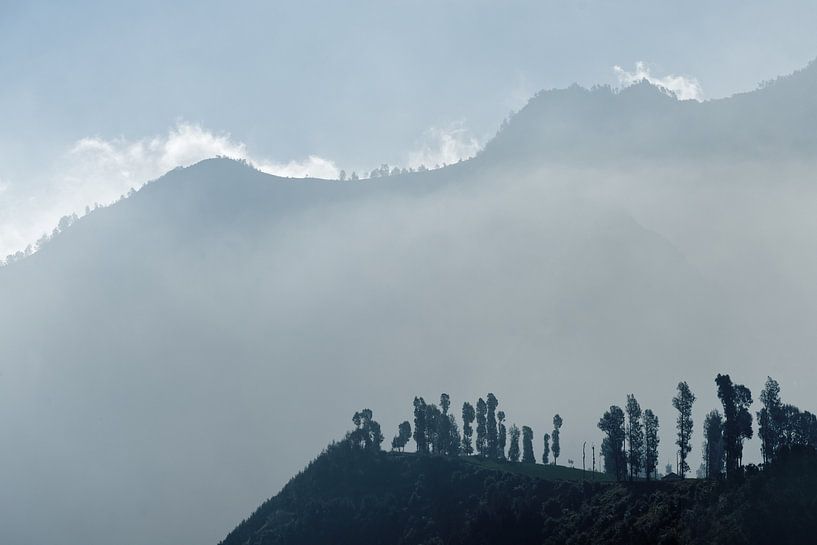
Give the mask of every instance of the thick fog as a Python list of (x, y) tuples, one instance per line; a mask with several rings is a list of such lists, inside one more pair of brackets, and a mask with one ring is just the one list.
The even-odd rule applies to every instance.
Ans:
[[(718, 406), (714, 375), (723, 371), (758, 394), (768, 374), (780, 380), (784, 400), (813, 410), (817, 312), (815, 147), (808, 130), (816, 110), (813, 69), (752, 95), (708, 103), (678, 102), (653, 88), (636, 87), (627, 94), (576, 89), (540, 95), (475, 159), (439, 170), (356, 182), (279, 179), (223, 158), (172, 172), (115, 205), (94, 211), (51, 240), (36, 254), (0, 269), (0, 542), (20, 544), (214, 544), (333, 440), (343, 436), (356, 409), (371, 407), (389, 442), (400, 421), (409, 419), (415, 394), (433, 402), (445, 390), (456, 406), (494, 391), (512, 423), (533, 427), (537, 458), (554, 412), (563, 416), (561, 463), (581, 462), (581, 443), (600, 445), (599, 416), (631, 392), (661, 419), (660, 468), (675, 459), (673, 394), (678, 381), (687, 380), (697, 397), (692, 470), (700, 463), (703, 415)], [(747, 444), (747, 460), (758, 460), (759, 445)]]

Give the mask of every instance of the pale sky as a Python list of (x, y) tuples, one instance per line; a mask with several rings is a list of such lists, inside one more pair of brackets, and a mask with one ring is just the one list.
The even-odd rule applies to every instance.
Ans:
[(339, 169), (369, 170), (384, 162), (404, 166), (449, 161), (471, 155), (493, 135), (501, 121), (539, 89), (571, 85), (622, 84), (647, 70), (655, 78), (681, 84), (681, 98), (716, 98), (755, 88), (759, 82), (795, 70), (817, 56), (817, 9), (811, 0), (688, 2), (633, 0), (392, 1), (384, 0), (324, 1), (132, 2), (0, 0), (0, 256), (19, 249), (55, 225), (59, 217), (97, 202), (105, 203), (176, 166), (218, 154), (246, 157), (274, 174), (332, 177)]

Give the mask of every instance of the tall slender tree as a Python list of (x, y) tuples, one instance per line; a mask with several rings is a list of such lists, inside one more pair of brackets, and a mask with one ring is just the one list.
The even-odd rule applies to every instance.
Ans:
[(737, 409), (733, 384), (729, 375), (724, 375), (718, 374), (715, 381), (717, 386), (718, 396), (721, 401), (724, 412), (723, 439), (724, 443), (726, 474), (728, 478), (734, 477), (738, 469), (737, 446), (738, 439), (737, 416)]
[(613, 405), (609, 410), (604, 413), (598, 424), (598, 428), (606, 434), (601, 446), (602, 454), (604, 460), (605, 472), (615, 476), (617, 480), (621, 480), (626, 476), (627, 470), (626, 466), (627, 462), (624, 450), (624, 445), (626, 437), (625, 426), (625, 418), (624, 413), (620, 407)]
[(440, 397), (440, 408), (441, 414), (437, 421), (437, 431), (436, 435), (437, 443), (435, 450), (439, 453), (445, 455), (449, 455), (451, 451), (451, 420), (448, 411), (450, 407), (450, 396), (446, 393), (442, 393)]
[(531, 428), (527, 426), (522, 426), (522, 436), (523, 446), (522, 463), (528, 463), (535, 464), (535, 457), (533, 449), (533, 432)]
[(704, 422), (704, 436), (703, 453), (705, 474), (706, 478), (715, 480), (720, 479), (724, 469), (724, 456), (723, 419), (720, 413), (716, 410), (712, 410), (706, 416)]
[(586, 469), (586, 441), (584, 441), (582, 445), (582, 479), (584, 479), (584, 477)]
[(543, 438), (543, 450), (542, 461), (546, 466), (549, 462), (550, 448), (550, 436), (548, 433), (544, 433)]
[(510, 440), (510, 444), (508, 452), (508, 458), (510, 462), (519, 462), (520, 456), (520, 447), (519, 443), (520, 437), (520, 430), (514, 423), (509, 430)]
[(678, 392), (672, 401), (673, 406), (678, 410), (677, 425), (678, 434), (676, 443), (679, 448), (678, 453), (679, 458), (677, 470), (682, 479), (686, 473), (690, 469), (687, 461), (687, 457), (691, 450), (691, 438), (693, 431), (692, 408), (694, 402), (696, 398), (686, 382), (679, 382), (677, 389)]
[(659, 422), (658, 418), (651, 409), (645, 409), (643, 414), (644, 432), (644, 470), (648, 481), (653, 476), (657, 478), (656, 474), (658, 461), (658, 448), (660, 440), (658, 434), (659, 426)]
[(594, 442), (591, 446), (592, 456), (592, 466), (593, 478), (595, 481), (596, 463), (595, 446)]
[(465, 402), (462, 408), (463, 430), (462, 447), (462, 451), (465, 455), (469, 455), (473, 454), (473, 429), (472, 425), (475, 418), (475, 409), (469, 402)]
[(448, 429), (449, 431), (449, 437), (447, 455), (452, 456), (456, 456), (460, 454), (461, 450), (461, 439), (455, 417), (452, 413), (448, 415), (449, 423)]
[(422, 397), (415, 397), (413, 402), (414, 408), (414, 437), (417, 452), (421, 454), (428, 454), (428, 448), (426, 426), (426, 405)]
[(443, 418), (440, 409), (434, 404), (427, 404), (425, 407), (426, 411), (425, 422), (426, 440), (426, 444), (431, 451), (436, 454), (442, 454), (442, 446), (439, 436), (440, 420)]
[(749, 408), (753, 402), (750, 389), (740, 384), (736, 384), (734, 387), (737, 412), (737, 428), (738, 432), (737, 453), (738, 465), (742, 467), (743, 451), (743, 444), (745, 439), (751, 439), (753, 435), (753, 418)]
[(560, 415), (556, 414), (553, 418), (553, 424), (554, 428), (552, 434), (552, 451), (554, 459), (554, 465), (555, 465), (560, 454), (560, 429), (563, 423), (563, 421)]
[(497, 411), (498, 431), (498, 459), (502, 460), (506, 459), (505, 451), (507, 440), (507, 432), (505, 424), (504, 424), (506, 416), (504, 411)]
[(476, 409), (476, 420), (477, 424), (476, 433), (476, 452), (483, 457), (487, 455), (487, 406), (485, 401), (480, 397), (477, 402)]
[(642, 415), (642, 411), (640, 406), (633, 394), (627, 396), (626, 412), (627, 416), (627, 440), (629, 447), (628, 459), (629, 465), (629, 478), (631, 480), (639, 476), (643, 467), (644, 455), (644, 431), (641, 420)]
[(718, 396), (723, 406), (724, 412), (723, 436), (726, 464), (726, 476), (730, 479), (738, 475), (741, 465), (744, 439), (751, 438), (752, 434), (752, 417), (748, 410), (752, 402), (751, 393), (745, 386), (733, 383), (729, 375), (718, 374), (715, 381), (717, 386)]
[(488, 393), (486, 397), (486, 405), (487, 409), (486, 420), (486, 449), (488, 458), (493, 459), (498, 459), (498, 433), (496, 411), (499, 402), (493, 393)]
[(780, 395), (780, 386), (774, 379), (769, 376), (759, 397), (762, 407), (757, 414), (759, 428), (758, 433), (761, 443), (762, 458), (764, 463), (773, 461), (781, 444), (784, 420), (783, 405)]

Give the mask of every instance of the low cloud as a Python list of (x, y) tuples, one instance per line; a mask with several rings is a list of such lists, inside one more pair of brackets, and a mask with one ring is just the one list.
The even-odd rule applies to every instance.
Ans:
[(63, 193), (67, 188), (83, 205), (94, 202), (109, 203), (132, 188), (137, 189), (147, 182), (160, 176), (176, 167), (191, 165), (201, 160), (219, 155), (241, 159), (247, 158), (246, 146), (242, 143), (232, 141), (229, 134), (215, 134), (193, 124), (179, 123), (165, 135), (133, 141), (122, 138), (110, 140), (95, 137), (82, 139), (76, 142), (60, 160), (55, 175), (55, 187)]
[(69, 154), (69, 164), (74, 170), (68, 177), (73, 181), (78, 181), (77, 170), (83, 179), (103, 175), (107, 178), (118, 178), (117, 187), (124, 188), (137, 187), (179, 166), (189, 166), (207, 158), (218, 156), (244, 160), (266, 173), (288, 177), (318, 177), (337, 178), (338, 170), (333, 161), (312, 155), (304, 160), (281, 163), (250, 156), (244, 143), (233, 140), (229, 133), (216, 134), (194, 124), (180, 123), (165, 136), (131, 142), (122, 139), (110, 140), (95, 138), (85, 138), (76, 143)]
[(652, 84), (662, 88), (671, 93), (679, 100), (691, 100), (702, 101), (704, 97), (702, 88), (700, 83), (696, 78), (692, 77), (670, 74), (660, 78), (652, 75), (649, 67), (644, 61), (638, 61), (633, 72), (624, 70), (621, 66), (615, 65), (613, 69), (621, 85), (626, 87), (645, 80)]
[(417, 149), (409, 153), (408, 167), (417, 168), (423, 165), (429, 168), (439, 165), (455, 163), (462, 159), (467, 159), (474, 156), (480, 150), (482, 146), (478, 139), (460, 124), (455, 124), (445, 128), (432, 127), (424, 133), (424, 140)]
[(220, 156), (244, 160), (263, 172), (284, 177), (306, 177), (337, 178), (339, 170), (333, 161), (312, 155), (302, 160), (279, 162), (251, 156), (245, 144), (236, 140), (228, 133), (215, 133), (195, 124), (180, 122), (165, 134), (137, 140), (89, 137), (78, 140), (42, 174), (44, 181), (35, 192), (25, 185), (0, 182), (0, 191), (4, 196), (0, 209), (0, 260), (5, 256), (21, 250), (45, 234), (51, 232), (62, 216), (83, 212), (86, 206), (105, 205), (114, 202), (131, 189), (135, 189), (177, 167), (189, 166), (205, 159)]
[(329, 179), (336, 179), (339, 174), (339, 170), (336, 164), (332, 161), (313, 155), (309, 155), (305, 160), (299, 161), (290, 161), (286, 163), (278, 163), (263, 161), (259, 162), (248, 159), (255, 167), (264, 172), (270, 174), (283, 177), (301, 178), (306, 177)]
[[(303, 159), (280, 162), (252, 155), (245, 144), (228, 133), (216, 133), (196, 124), (179, 122), (165, 134), (139, 139), (88, 137), (78, 140), (53, 162), (41, 176), (44, 181), (34, 190), (24, 184), (8, 183), (0, 178), (0, 192), (4, 197), (0, 207), (0, 258), (19, 251), (54, 229), (61, 217), (75, 213), (81, 215), (87, 206), (110, 204), (129, 192), (177, 167), (189, 166), (205, 159), (220, 156), (246, 161), (259, 170), (272, 175), (296, 178), (310, 177), (330, 179), (338, 178), (340, 170), (333, 161), (312, 154)], [(416, 149), (407, 154), (406, 166), (416, 168), (422, 165), (431, 168), (473, 157), (483, 147), (480, 141), (460, 123), (441, 128), (433, 127), (426, 131)]]

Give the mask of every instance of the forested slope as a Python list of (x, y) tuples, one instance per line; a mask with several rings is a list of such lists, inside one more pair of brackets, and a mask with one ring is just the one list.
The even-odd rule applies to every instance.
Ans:
[(750, 472), (737, 483), (691, 480), (676, 482), (607, 482), (587, 480), (555, 480), (503, 470), (500, 463), (492, 470), (469, 459), (364, 451), (345, 441), (334, 444), (230, 534), (220, 545), (421, 544), (587, 544), (799, 544), (813, 542), (817, 533), (817, 455), (811, 450), (797, 450), (762, 472)]

